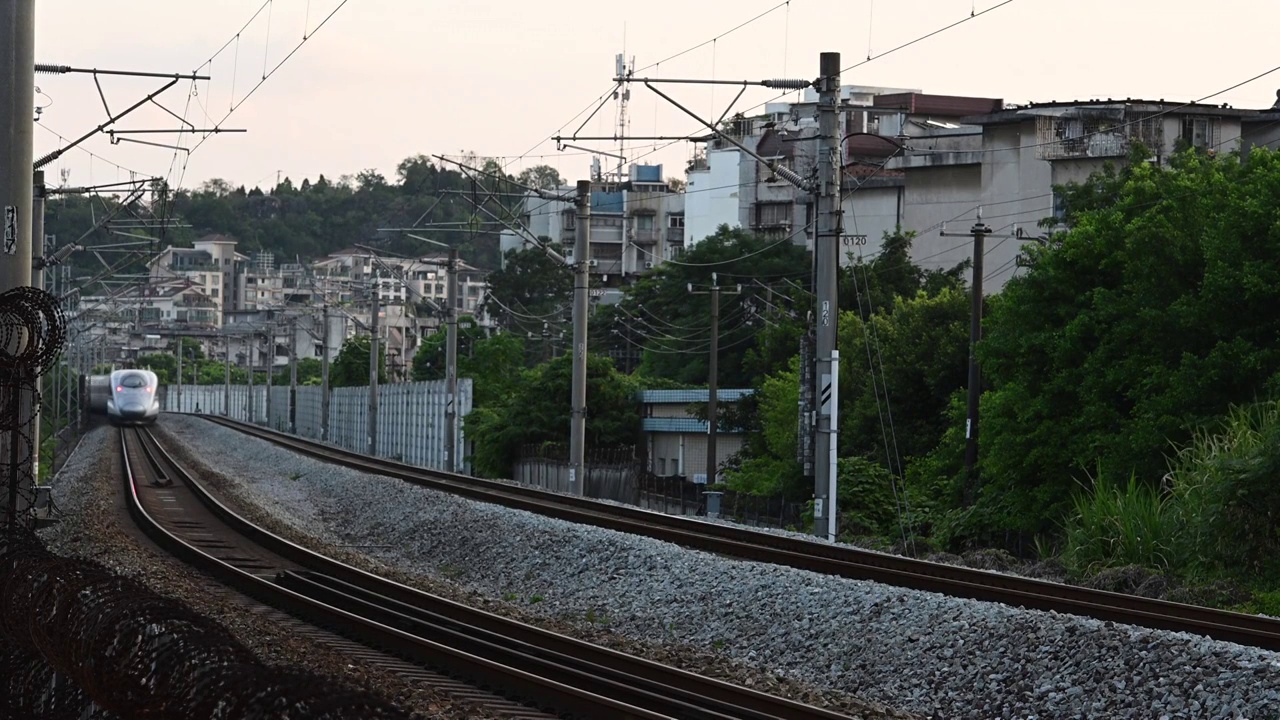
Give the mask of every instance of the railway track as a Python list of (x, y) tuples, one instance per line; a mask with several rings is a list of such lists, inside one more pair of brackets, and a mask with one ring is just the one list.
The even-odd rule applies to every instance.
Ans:
[[(399, 658), (383, 662), (401, 674), (421, 673), (416, 664), (507, 698), (482, 704), (515, 717), (558, 717), (652, 720), (675, 718), (691, 720), (837, 720), (846, 716), (704, 677), (573, 639), (418, 591), (304, 549), (245, 520), (224, 505), (192, 478), (146, 428), (126, 428), (119, 432), (129, 511), (141, 528), (162, 547), (248, 596), (361, 644), (348, 649), (355, 655), (372, 650)], [(536, 710), (511, 705), (512, 700)]]
[(1269, 650), (1280, 650), (1280, 620), (1061, 584), (875, 552), (844, 545), (829, 544), (614, 505), (514, 484), (420, 468), (389, 460), (367, 456), (221, 417), (202, 415), (205, 419), (314, 458), (490, 503), (526, 510), (552, 517), (641, 535), (719, 554), (907, 588), (1034, 609), (1059, 612), (1156, 629), (1190, 633)]

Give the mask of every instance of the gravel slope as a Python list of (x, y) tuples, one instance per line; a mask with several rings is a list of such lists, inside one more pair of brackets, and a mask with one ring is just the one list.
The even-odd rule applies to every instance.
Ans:
[(697, 646), (773, 671), (918, 713), (950, 718), (1052, 718), (1071, 717), (1194, 718), (1275, 717), (1280, 701), (1280, 655), (1196, 637), (1013, 608), (713, 556), (660, 542), (457, 498), (400, 482), (319, 463), (196, 418), (168, 417), (164, 426), (279, 520), (334, 545), (362, 546), (369, 555), (406, 571), (447, 577), (478, 593), (503, 598), (549, 616), (607, 625), (612, 631), (646, 641)]

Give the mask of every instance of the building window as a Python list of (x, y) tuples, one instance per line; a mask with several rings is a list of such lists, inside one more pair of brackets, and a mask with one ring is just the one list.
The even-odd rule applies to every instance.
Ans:
[(1189, 116), (1184, 118), (1180, 138), (1188, 145), (1195, 148), (1206, 149), (1216, 148), (1218, 141), (1219, 122), (1218, 118)]
[(219, 289), (217, 288), (212, 288), (210, 291), (212, 299), (213, 298), (218, 298), (219, 296)]
[(756, 227), (768, 228), (789, 227), (791, 223), (792, 203), (756, 203), (755, 208), (755, 223)]
[(636, 230), (652, 230), (654, 227), (654, 216), (650, 215), (638, 215), (635, 217), (636, 223)]
[(685, 228), (685, 217), (682, 215), (670, 215), (668, 218), (668, 228)]
[(316, 344), (314, 350), (314, 355), (321, 358), (324, 354), (324, 344)]

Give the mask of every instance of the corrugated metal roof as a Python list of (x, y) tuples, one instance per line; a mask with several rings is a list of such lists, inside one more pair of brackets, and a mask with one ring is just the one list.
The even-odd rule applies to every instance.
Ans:
[(642, 418), (642, 431), (647, 432), (692, 433), (700, 433), (704, 434), (708, 432), (708, 423), (694, 418)]
[[(664, 390), (642, 390), (639, 394), (640, 402), (650, 404), (706, 403), (709, 399), (709, 389)], [(729, 389), (718, 389), (717, 398), (719, 402), (735, 402), (753, 393), (753, 389)]]
[(963, 117), (995, 112), (1004, 108), (1002, 99), (912, 93), (878, 94), (873, 100), (874, 106), (879, 108), (902, 109), (909, 113), (950, 117)]

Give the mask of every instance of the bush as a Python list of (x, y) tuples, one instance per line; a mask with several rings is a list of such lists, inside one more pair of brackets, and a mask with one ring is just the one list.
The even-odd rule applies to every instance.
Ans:
[(1131, 565), (1162, 570), (1183, 565), (1176, 553), (1177, 520), (1167, 497), (1162, 497), (1159, 491), (1140, 483), (1132, 473), (1126, 486), (1112, 484), (1104, 473), (1099, 472), (1090, 489), (1076, 494), (1073, 499), (1073, 512), (1066, 524), (1063, 562), (1076, 573), (1093, 573), (1103, 568)]
[(1280, 468), (1280, 404), (1273, 401), (1246, 406), (1232, 407), (1217, 429), (1201, 429), (1175, 456), (1169, 476), (1180, 522), (1193, 553), (1191, 560), (1194, 569), (1217, 575), (1273, 575), (1280, 570), (1280, 484), (1276, 481)]

